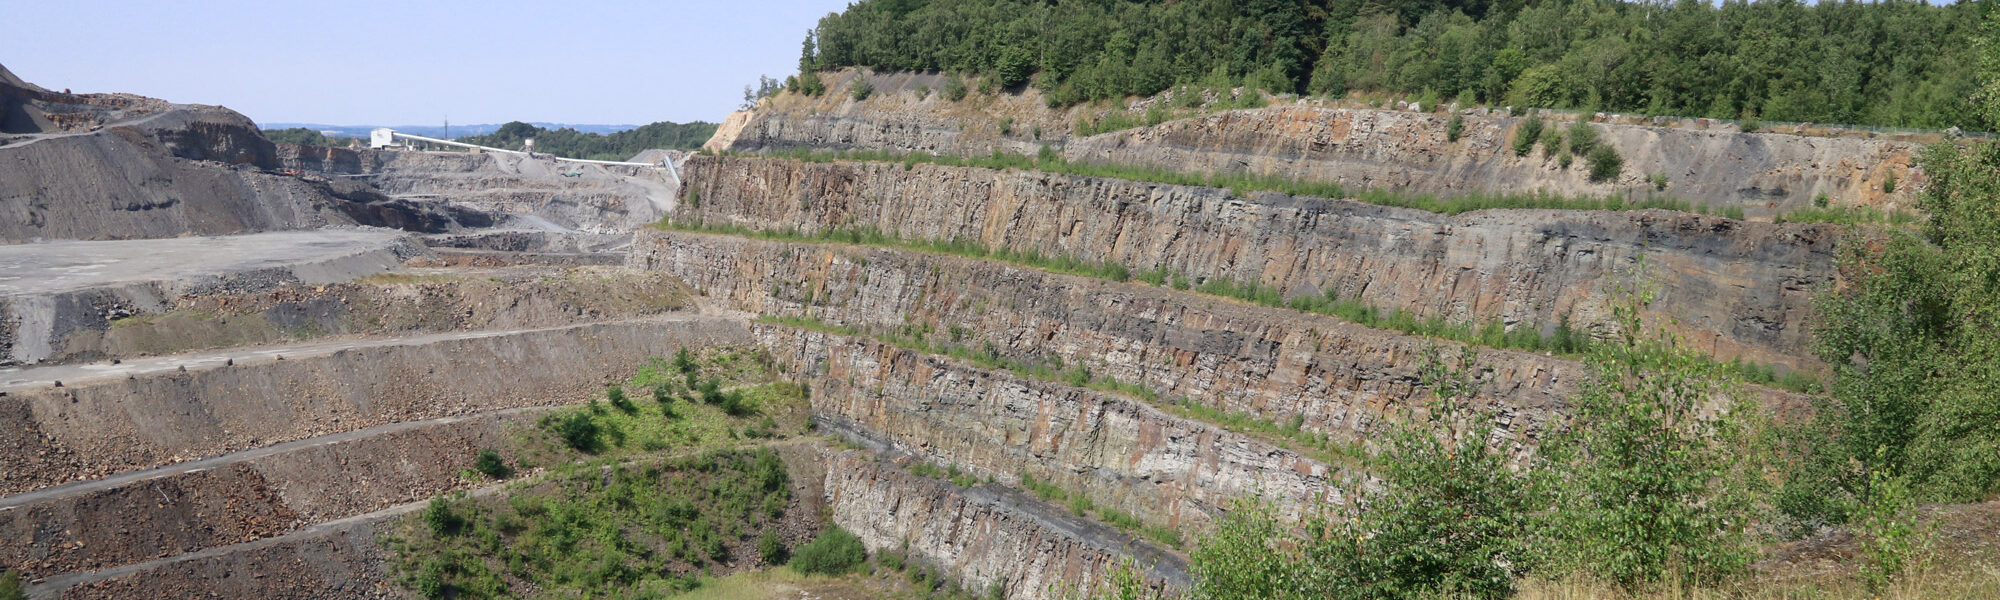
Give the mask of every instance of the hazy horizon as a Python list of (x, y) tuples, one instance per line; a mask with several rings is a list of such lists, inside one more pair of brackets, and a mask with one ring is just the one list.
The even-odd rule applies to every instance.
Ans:
[[(746, 5), (702, 0), (675, 2), (478, 3), (459, 1), (408, 4), (374, 1), (333, 4), (254, 3), (237, 0), (170, 6), (84, 0), (65, 4), (62, 12), (93, 16), (88, 19), (43, 19), (0, 38), (0, 62), (22, 79), (46, 88), (90, 92), (127, 92), (182, 103), (220, 104), (264, 123), (359, 125), (497, 124), (513, 121), (589, 124), (719, 121), (741, 102), (742, 87), (763, 75), (781, 78), (795, 70), (801, 39), (822, 15), (845, 8), (847, 0), (783, 0)], [(12, 2), (16, 14), (31, 10)]]

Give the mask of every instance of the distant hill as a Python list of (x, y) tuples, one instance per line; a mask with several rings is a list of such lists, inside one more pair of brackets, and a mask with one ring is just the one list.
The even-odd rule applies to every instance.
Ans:
[[(338, 125), (305, 123), (273, 122), (260, 124), (261, 129), (271, 130), (301, 128), (322, 132), (336, 132), (335, 137), (350, 137), (366, 139), (370, 130), (381, 127), (388, 127), (400, 132), (429, 137), (454, 137), (487, 135), (498, 131), (504, 124), (452, 124), (447, 133), (442, 125)], [(640, 125), (624, 124), (572, 124), (541, 122), (531, 122), (530, 125), (552, 130), (571, 129), (585, 133), (608, 134), (637, 129)]]
[(701, 146), (714, 134), (718, 124), (698, 121), (684, 124), (659, 122), (628, 130), (605, 134), (584, 131), (567, 127), (553, 130), (530, 123), (514, 122), (505, 124), (490, 134), (458, 137), (457, 141), (507, 149), (522, 149), (524, 139), (535, 139), (535, 150), (571, 158), (606, 160), (624, 160), (643, 150), (654, 149), (692, 150)]

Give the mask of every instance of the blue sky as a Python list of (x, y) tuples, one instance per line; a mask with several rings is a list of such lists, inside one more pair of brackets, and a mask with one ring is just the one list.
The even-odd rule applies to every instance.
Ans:
[(794, 71), (803, 35), (825, 14), (843, 9), (848, 0), (663, 1), (651, 2), (568, 0), (409, 1), (175, 0), (144, 2), (0, 0), (0, 18), (23, 20), (0, 37), (0, 61), (20, 77), (44, 87), (82, 92), (128, 92), (175, 101), (225, 105), (259, 121), (386, 125), (526, 121), (641, 124), (656, 121), (720, 120), (741, 101), (742, 86), (764, 73), (779, 78)]

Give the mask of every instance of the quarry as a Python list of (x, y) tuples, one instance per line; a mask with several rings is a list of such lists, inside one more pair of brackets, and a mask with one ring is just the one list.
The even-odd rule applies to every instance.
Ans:
[[(1497, 448), (1531, 456), (1596, 373), (1564, 340), (1619, 337), (1616, 282), (1642, 267), (1659, 291), (1640, 313), (1715, 362), (1766, 374), (1740, 386), (1748, 404), (1778, 416), (1806, 413), (1827, 366), (1808, 335), (1815, 294), (1841, 281), (1841, 244), (1868, 231), (1783, 218), (1824, 198), (1837, 208), (1910, 212), (1927, 181), (1918, 140), (1850, 133), (1746, 132), (1696, 119), (1581, 114), (1626, 161), (1622, 174), (1602, 181), (1507, 145), (1531, 115), (1502, 106), (1366, 106), (1287, 98), (1261, 108), (1211, 108), (1112, 132), (1079, 131), (1099, 105), (1049, 108), (1033, 88), (946, 100), (942, 74), (841, 69), (822, 74), (830, 90), (868, 83), (872, 96), (779, 94), (731, 116), (703, 151), (653, 153), (663, 167), (563, 163), (526, 154), (276, 145), (233, 110), (132, 96), (56, 92), (0, 75), (0, 567), (18, 573), (27, 598), (669, 597), (719, 578), (768, 572), (836, 525), (867, 549), (873, 575), (775, 584), (792, 598), (971, 597), (1045, 599), (1127, 578), (1152, 595), (1192, 590), (1199, 537), (1224, 526), (1242, 498), (1261, 498), (1281, 525), (1303, 527), (1330, 507), (1351, 507), (1381, 482), (1367, 458), (1396, 416), (1432, 396), (1426, 356), (1476, 353), (1466, 399), (1492, 420)], [(1362, 189), (1435, 196), (1529, 194), (1620, 199), (1631, 207), (1434, 210), (1362, 198)], [(1847, 569), (1838, 536), (1775, 552), (1754, 568), (1784, 578)], [(1338, 182), (1346, 198), (1088, 170), (1115, 166), (1128, 172)], [(541, 528), (598, 514), (569, 539)], [(1952, 508), (1983, 524), (1991, 503)], [(558, 577), (570, 560), (589, 576)]]

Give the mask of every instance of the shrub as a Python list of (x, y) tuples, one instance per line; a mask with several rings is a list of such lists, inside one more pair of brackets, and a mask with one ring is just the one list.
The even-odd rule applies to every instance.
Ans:
[(1462, 115), (1454, 113), (1448, 121), (1446, 130), (1448, 141), (1455, 142), (1460, 139), (1463, 129), (1464, 124)]
[(1514, 156), (1528, 156), (1528, 152), (1534, 152), (1534, 140), (1542, 139), (1542, 119), (1537, 116), (1532, 116), (1520, 124), (1520, 128), (1514, 131)]
[(1667, 188), (1669, 183), (1667, 176), (1663, 173), (1654, 173), (1647, 178), (1653, 184), (1655, 191), (1663, 191)]
[(575, 411), (552, 419), (546, 425), (569, 447), (580, 452), (595, 453), (600, 447), (600, 428), (589, 413), (581, 411)]
[(998, 120), (998, 128), (1001, 135), (1012, 135), (1013, 119), (1010, 117), (1003, 117)]
[(863, 76), (859, 76), (855, 84), (850, 89), (850, 95), (854, 100), (859, 101), (865, 100), (873, 94), (874, 90), (874, 86)]
[(1587, 122), (1587, 117), (1580, 115), (1577, 121), (1571, 125), (1568, 135), (1571, 152), (1578, 154), (1587, 155), (1598, 146), (1598, 131)]
[(627, 415), (635, 414), (638, 408), (625, 394), (621, 386), (613, 385), (607, 388), (607, 396), (611, 405)]
[(954, 73), (947, 76), (943, 90), (944, 97), (951, 102), (956, 102), (961, 100), (968, 94), (968, 88), (964, 80), (958, 75)]
[(812, 541), (800, 547), (794, 552), (789, 564), (796, 571), (805, 574), (839, 575), (847, 573), (866, 561), (866, 549), (857, 537), (836, 526), (832, 526)]
[(765, 530), (761, 536), (758, 545), (760, 557), (766, 565), (777, 565), (785, 563), (787, 556), (786, 547), (774, 530)]
[(1824, 192), (1819, 192), (1813, 199), (1813, 207), (1824, 209), (1830, 207), (1830, 196)]
[(1574, 163), (1574, 155), (1567, 150), (1564, 150), (1557, 155), (1557, 162), (1560, 169), (1567, 169)]
[(0, 600), (25, 600), (25, 595), (19, 574), (11, 570), (0, 571)]
[(1557, 127), (1551, 125), (1542, 127), (1539, 143), (1545, 156), (1556, 154), (1565, 149), (1562, 131)]
[(683, 374), (690, 374), (696, 372), (698, 364), (692, 352), (686, 348), (681, 348), (675, 355), (673, 359), (673, 364), (677, 371)]
[(927, 85), (919, 85), (915, 90), (916, 97), (920, 100), (927, 98), (931, 92), (931, 88)]
[(475, 468), (480, 472), (490, 477), (498, 479), (504, 479), (512, 474), (512, 470), (497, 452), (491, 449), (482, 449), (477, 454), (475, 460)]
[(1591, 182), (1605, 182), (1615, 178), (1622, 172), (1622, 159), (1614, 149), (1604, 145), (1598, 145), (1586, 156), (1589, 164), (1589, 177)]
[(1761, 121), (1753, 115), (1745, 115), (1739, 121), (1739, 131), (1746, 133), (1755, 132), (1762, 128)]
[(464, 524), (464, 519), (455, 513), (443, 496), (435, 496), (424, 511), (422, 518), (433, 535), (441, 537), (456, 534)]
[(798, 76), (797, 85), (794, 89), (802, 94), (810, 96), (818, 96), (824, 94), (826, 90), (824, 83), (817, 72), (808, 70), (803, 72)]
[(1894, 173), (1889, 173), (1883, 181), (1881, 188), (1884, 194), (1894, 193), (1897, 187), (1897, 180)]

